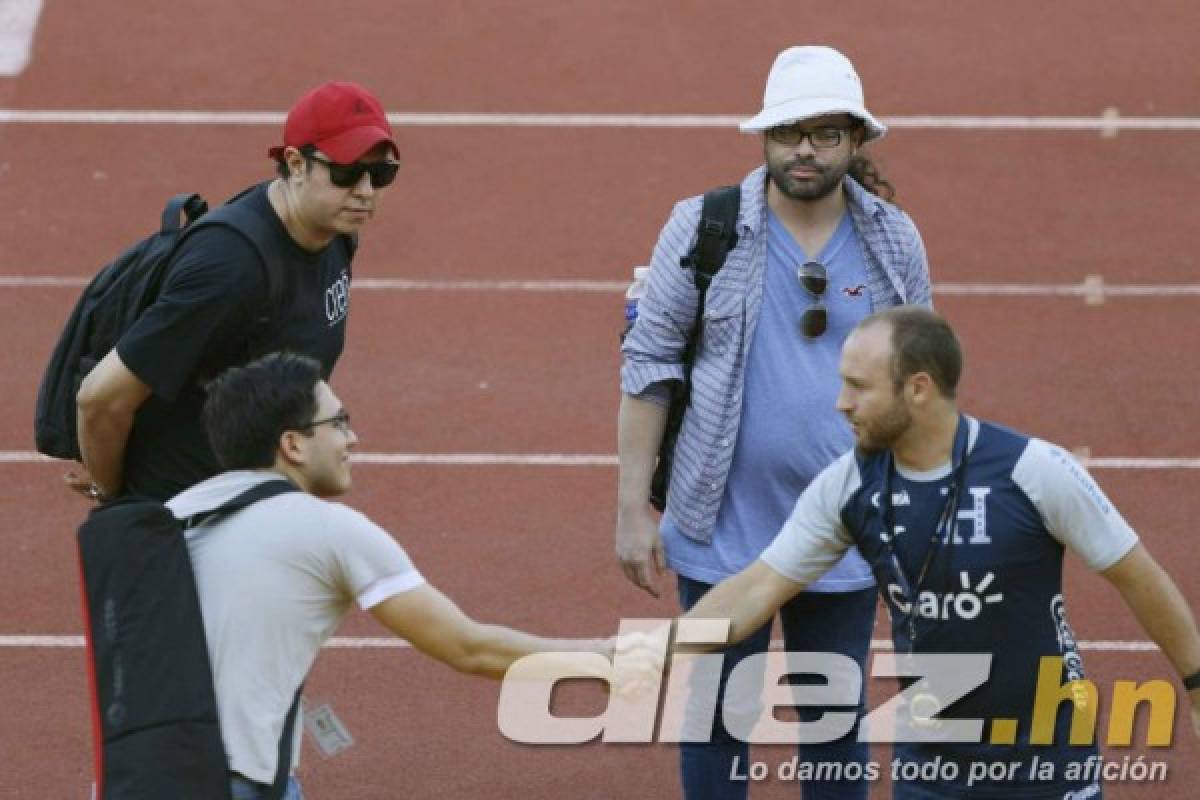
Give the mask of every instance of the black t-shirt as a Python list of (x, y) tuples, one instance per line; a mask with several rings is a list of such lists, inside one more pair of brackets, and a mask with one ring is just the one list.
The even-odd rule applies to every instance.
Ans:
[(170, 268), (161, 295), (116, 345), (121, 361), (154, 392), (138, 412), (125, 452), (125, 491), (163, 500), (220, 471), (203, 428), (204, 383), (226, 368), (279, 349), (305, 354), (320, 360), (324, 377), (328, 379), (343, 349), (351, 277), (350, 248), (342, 236), (317, 253), (308, 251), (295, 244), (270, 204), (264, 182), (236, 201), (250, 206), (270, 220), (274, 240), (266, 245), (281, 254), (285, 281), (278, 309), (270, 309), (265, 269), (253, 246), (237, 232), (219, 225), (201, 229), (184, 240)]

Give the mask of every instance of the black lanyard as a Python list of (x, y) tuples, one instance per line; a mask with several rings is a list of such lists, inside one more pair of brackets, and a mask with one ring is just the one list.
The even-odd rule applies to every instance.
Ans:
[(930, 539), (923, 562), (914, 585), (902, 564), (894, 542), (895, 530), (891, 479), (894, 468), (894, 457), (890, 449), (884, 457), (884, 478), (880, 503), (884, 534), (883, 539), (904, 603), (908, 605), (907, 620), (911, 652), (915, 647), (919, 596), (932, 565), (943, 542), (949, 542), (952, 547), (956, 530), (960, 498), (965, 484), (969, 429), (965, 417), (959, 415), (952, 456), (951, 481), (946, 500)]

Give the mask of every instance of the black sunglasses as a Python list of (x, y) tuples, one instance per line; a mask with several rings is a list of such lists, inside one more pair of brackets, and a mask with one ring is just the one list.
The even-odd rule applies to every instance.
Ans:
[(400, 165), (399, 161), (384, 161), (368, 163), (358, 162), (348, 165), (336, 163), (312, 154), (305, 154), (306, 158), (324, 165), (328, 170), (331, 183), (335, 186), (341, 188), (351, 188), (358, 185), (364, 173), (369, 175), (371, 186), (376, 189), (388, 186), (394, 181)]
[(819, 262), (809, 261), (797, 268), (797, 277), (800, 283), (815, 299), (815, 303), (805, 310), (800, 321), (800, 329), (803, 336), (809, 339), (819, 338), (827, 329), (828, 319), (828, 312), (826, 307), (821, 301), (828, 287), (828, 279), (826, 267)]

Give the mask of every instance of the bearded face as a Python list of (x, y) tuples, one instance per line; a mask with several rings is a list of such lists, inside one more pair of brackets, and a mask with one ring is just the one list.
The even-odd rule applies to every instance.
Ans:
[[(812, 202), (827, 196), (839, 187), (850, 166), (862, 136), (861, 128), (851, 116), (844, 115), (828, 115), (784, 126), (768, 131), (764, 137), (764, 157), (771, 182), (781, 194), (790, 199), (802, 202)], [(834, 137), (839, 143), (831, 146), (828, 141)], [(793, 139), (802, 134), (798, 142)]]

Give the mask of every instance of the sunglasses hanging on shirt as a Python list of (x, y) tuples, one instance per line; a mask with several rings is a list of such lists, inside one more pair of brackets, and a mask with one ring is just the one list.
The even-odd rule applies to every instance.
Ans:
[(799, 326), (802, 334), (806, 339), (815, 339), (824, 334), (828, 325), (828, 311), (822, 300), (827, 290), (828, 284), (827, 268), (817, 261), (809, 261), (797, 268), (796, 273), (799, 283), (814, 299), (814, 303), (805, 310), (801, 317)]

